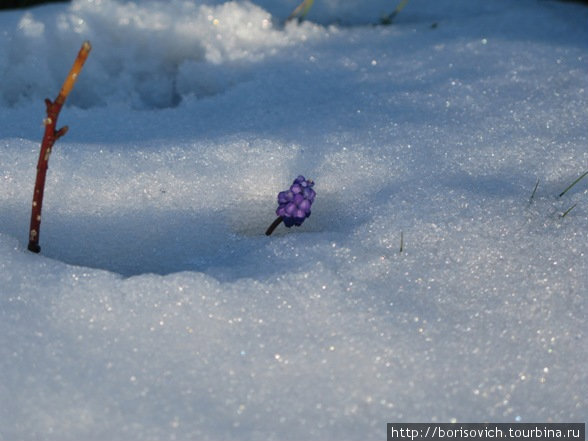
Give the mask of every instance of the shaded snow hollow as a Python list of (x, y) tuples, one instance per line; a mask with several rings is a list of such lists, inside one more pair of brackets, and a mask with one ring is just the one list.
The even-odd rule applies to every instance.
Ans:
[[(210, 439), (277, 440), (384, 439), (387, 422), (511, 421), (587, 422), (588, 179), (561, 198), (556, 196), (588, 167), (587, 88), (588, 9), (580, 5), (547, 1), (412, 0), (391, 27), (371, 26), (390, 10), (388, 1), (317, 0), (307, 22), (282, 24), (295, 5), (288, 1), (233, 2), (76, 0), (70, 3), (0, 13), (0, 393), (0, 439)], [(90, 40), (94, 48), (59, 120), (71, 129), (55, 146), (48, 173), (39, 256), (26, 251), (28, 222), (45, 96), (54, 98), (83, 40)], [(263, 233), (275, 217), (276, 195), (301, 174), (316, 181), (312, 216), (299, 229), (279, 227), (269, 239)]]

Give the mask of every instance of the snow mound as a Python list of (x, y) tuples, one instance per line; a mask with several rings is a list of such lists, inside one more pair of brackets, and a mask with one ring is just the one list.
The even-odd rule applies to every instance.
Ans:
[(14, 105), (32, 98), (39, 99), (52, 90), (58, 90), (82, 40), (91, 40), (94, 50), (68, 103), (82, 107), (103, 106), (110, 102), (128, 102), (135, 108), (156, 108), (176, 106), (184, 96), (203, 97), (218, 94), (235, 84), (246, 80), (251, 65), (273, 55), (276, 51), (322, 34), (314, 25), (290, 26), (284, 31), (277, 29), (270, 14), (260, 7), (248, 2), (230, 2), (217, 5), (202, 5), (184, 0), (133, 2), (75, 0), (65, 9), (59, 6), (49, 6), (5, 14), (5, 27), (11, 30), (11, 43), (0, 47), (0, 70), (3, 74), (3, 84), (0, 90), (0, 100), (6, 105)]

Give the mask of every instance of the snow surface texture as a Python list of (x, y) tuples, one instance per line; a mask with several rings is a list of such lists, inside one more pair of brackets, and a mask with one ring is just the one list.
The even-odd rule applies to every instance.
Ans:
[[(282, 24), (297, 2), (267, 0), (257, 2), (76, 0), (63, 4), (0, 13), (0, 439), (132, 439), (373, 440), (385, 438), (386, 422), (513, 421), (588, 422), (588, 299), (588, 184), (584, 180), (561, 199), (556, 196), (588, 167), (587, 89), (588, 9), (578, 4), (538, 1), (412, 0), (391, 27), (370, 26), (392, 9), (386, 1), (317, 0), (305, 23)], [(59, 120), (71, 130), (56, 143), (49, 167), (38, 256), (25, 250), (45, 97), (54, 98), (81, 44), (87, 38), (94, 48)], [(279, 227), (269, 239), (263, 232), (275, 218), (276, 195), (300, 174), (316, 181), (312, 216), (299, 229)]]

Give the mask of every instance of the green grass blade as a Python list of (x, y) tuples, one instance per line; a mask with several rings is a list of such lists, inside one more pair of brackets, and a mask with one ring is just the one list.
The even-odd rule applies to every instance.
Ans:
[(588, 171), (587, 171), (584, 173), (571, 184), (561, 193), (560, 192), (559, 197), (561, 197), (566, 193), (573, 187), (581, 180), (586, 176), (588, 175)]
[(314, 0), (304, 0), (303, 2), (299, 4), (296, 8), (290, 15), (287, 19), (286, 22), (288, 22), (297, 17), (301, 19), (305, 19), (304, 18), (308, 13), (312, 6), (314, 2)]
[(577, 204), (575, 204), (573, 205), (562, 214), (561, 217), (564, 218), (575, 208)]
[(539, 183), (539, 179), (538, 178), (532, 193), (530, 197), (529, 204), (531, 204), (533, 200), (535, 195), (538, 188)]
[(387, 16), (383, 17), (381, 21), (382, 24), (387, 25), (391, 24), (394, 19), (404, 8), (408, 2), (410, 0), (401, 0), (400, 2), (393, 12)]

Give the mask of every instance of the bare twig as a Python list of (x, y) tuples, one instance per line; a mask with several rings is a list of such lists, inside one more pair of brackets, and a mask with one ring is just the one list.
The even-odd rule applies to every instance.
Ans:
[(40, 252), (39, 240), (41, 217), (42, 204), (48, 163), (52, 148), (56, 140), (63, 136), (68, 130), (67, 125), (57, 130), (55, 129), (60, 111), (67, 97), (71, 91), (91, 49), (90, 42), (84, 42), (64, 83), (56, 99), (52, 102), (48, 99), (45, 100), (47, 117), (43, 121), (45, 128), (44, 136), (42, 141), (38, 163), (32, 206), (29, 234), (29, 240), (28, 249), (36, 253)]

